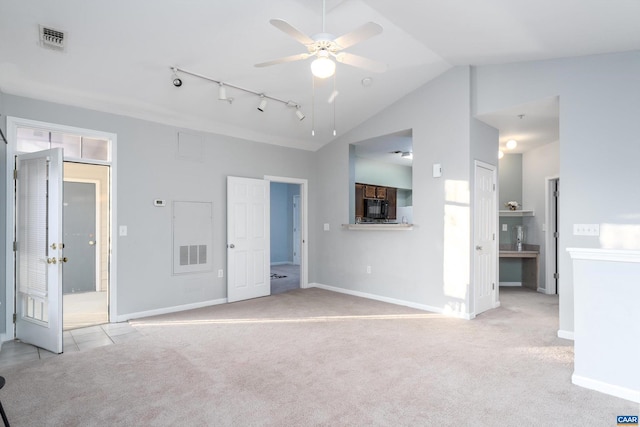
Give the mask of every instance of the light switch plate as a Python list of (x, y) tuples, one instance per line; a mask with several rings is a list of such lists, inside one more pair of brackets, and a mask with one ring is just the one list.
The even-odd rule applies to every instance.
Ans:
[(441, 177), (442, 175), (442, 169), (441, 164), (433, 164), (433, 177), (436, 178)]
[(324, 223), (323, 227), (324, 231), (330, 231), (330, 227), (329, 223)]

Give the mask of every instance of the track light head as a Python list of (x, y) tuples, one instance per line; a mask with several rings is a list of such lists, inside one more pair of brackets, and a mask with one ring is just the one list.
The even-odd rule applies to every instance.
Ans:
[(296, 115), (301, 122), (305, 117), (305, 116), (302, 112), (299, 107), (297, 107), (295, 113)]
[(221, 83), (223, 82), (219, 83), (219, 88), (218, 99), (221, 100), (228, 100), (226, 93), (226, 89), (223, 83)]
[(259, 111), (264, 112), (265, 108), (266, 110), (267, 101), (266, 97), (262, 94), (260, 95), (260, 99), (261, 99), (258, 107), (257, 108)]
[(177, 72), (177, 68), (173, 67), (172, 66), (173, 76), (173, 82), (172, 82), (175, 87), (179, 87), (182, 86), (182, 80), (178, 77)]

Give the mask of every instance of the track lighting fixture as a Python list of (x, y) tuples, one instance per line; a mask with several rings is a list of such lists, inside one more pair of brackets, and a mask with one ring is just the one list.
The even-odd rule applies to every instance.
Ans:
[(266, 108), (267, 104), (267, 100), (264, 95), (265, 94), (261, 94), (260, 97), (260, 102), (258, 107), (256, 108), (263, 113)]
[(290, 100), (286, 101), (282, 99), (249, 89), (218, 80), (177, 67), (170, 67), (173, 73), (173, 84), (177, 87), (182, 86), (182, 80), (178, 77), (178, 73), (188, 74), (188, 75), (212, 82), (218, 85), (218, 99), (222, 101), (233, 102), (234, 98), (227, 96), (227, 88), (229, 88), (258, 96), (260, 100), (257, 110), (264, 112), (265, 110), (269, 99), (270, 100), (284, 104), (288, 107), (295, 108), (295, 113), (298, 119), (301, 121), (306, 117), (301, 110), (301, 106), (296, 101)]
[(177, 72), (177, 68), (172, 68), (173, 72), (173, 84), (175, 87), (179, 87), (182, 86), (182, 80), (178, 77)]

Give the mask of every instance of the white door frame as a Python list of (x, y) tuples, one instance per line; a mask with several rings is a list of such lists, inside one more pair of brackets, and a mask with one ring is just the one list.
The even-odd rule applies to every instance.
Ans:
[(308, 180), (306, 179), (265, 175), (264, 179), (272, 182), (294, 184), (300, 184), (300, 198), (301, 202), (300, 211), (301, 234), (300, 255), (301, 262), (300, 267), (300, 288), (308, 288), (308, 203)]
[(560, 282), (558, 277), (557, 281), (553, 276), (554, 271), (548, 267), (553, 265), (557, 265), (558, 261), (556, 251), (552, 250), (554, 237), (553, 234), (553, 229), (557, 230), (559, 228), (554, 215), (556, 210), (559, 217), (559, 206), (556, 206), (557, 201), (554, 197), (551, 186), (553, 181), (559, 181), (560, 177), (558, 175), (545, 178), (545, 234), (545, 288), (544, 290), (546, 294), (556, 294), (556, 284)]
[[(494, 262), (494, 273), (493, 282), (494, 290), (493, 295), (492, 308), (496, 308), (500, 306), (499, 297), (499, 272), (498, 241), (497, 233), (499, 220), (498, 215), (498, 191), (497, 166), (474, 159), (474, 185), (473, 190), (475, 206), (475, 195), (476, 173), (479, 166), (492, 172), (492, 178), (495, 188), (493, 192), (493, 201), (494, 207), (493, 212), (494, 232), (492, 249)], [(476, 211), (475, 208), (472, 220), (473, 226), (472, 236), (473, 235), (471, 251), (473, 259), (473, 270), (471, 273), (471, 277), (475, 278), (476, 258), (476, 252), (475, 231)], [(476, 307), (476, 300), (477, 286), (474, 279), (474, 285), (473, 289), (474, 293), (473, 309), (472, 318), (477, 314)]]
[(301, 236), (300, 224), (301, 220), (300, 218), (301, 208), (301, 199), (299, 194), (293, 196), (293, 200), (292, 200), (294, 208), (293, 217), (293, 225), (298, 227), (293, 232), (294, 239), (293, 244), (293, 248), (295, 252), (292, 256), (292, 261), (294, 265), (300, 265), (301, 253), (300, 255), (302, 241)]
[(64, 159), (78, 163), (96, 164), (110, 166), (110, 184), (111, 242), (109, 282), (109, 317), (112, 322), (117, 320), (117, 237), (116, 233), (117, 215), (117, 135), (112, 133), (14, 117), (8, 116), (6, 120), (7, 137), (6, 166), (6, 233), (5, 250), (6, 256), (4, 261), (6, 286), (6, 330), (4, 334), (0, 334), (0, 342), (12, 340), (15, 334), (15, 326), (13, 322), (13, 315), (15, 311), (15, 277), (13, 243), (15, 239), (15, 204), (13, 175), (15, 156), (17, 152), (17, 127), (26, 127), (40, 129), (48, 131), (68, 133), (87, 137), (108, 139), (111, 141), (109, 162), (72, 158)]

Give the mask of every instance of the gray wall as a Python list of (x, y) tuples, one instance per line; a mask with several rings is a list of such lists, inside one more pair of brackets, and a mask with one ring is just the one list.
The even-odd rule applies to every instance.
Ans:
[(271, 264), (289, 263), (293, 261), (293, 195), (299, 195), (299, 184), (292, 184), (273, 182), (270, 185), (271, 190), (270, 194), (271, 198), (270, 202), (271, 212), (270, 216), (271, 220), (270, 230), (271, 246)]
[(546, 233), (543, 229), (545, 222), (546, 197), (545, 188), (547, 178), (559, 176), (560, 158), (560, 143), (556, 141), (523, 154), (522, 165), (523, 187), (523, 203), (526, 208), (534, 210), (536, 216), (524, 218), (527, 233), (526, 237), (527, 243), (540, 245), (539, 270), (539, 287), (546, 289), (546, 282), (545, 278), (546, 270), (546, 247), (545, 243)]
[[(318, 222), (316, 227), (329, 222), (331, 230), (318, 235), (316, 264), (323, 267), (315, 276), (317, 282), (351, 291), (367, 293), (382, 297), (408, 301), (445, 311), (470, 314), (472, 302), (470, 294), (470, 255), (471, 209), (470, 190), (472, 183), (470, 96), (470, 67), (456, 67), (441, 75), (334, 142), (320, 149), (317, 154), (319, 176), (317, 194)], [(415, 229), (407, 232), (348, 231), (339, 225), (349, 221), (349, 144), (406, 129), (413, 129), (413, 200)], [(497, 157), (497, 133), (485, 126), (479, 126), (474, 133), (476, 154), (488, 161)], [(442, 165), (443, 177), (432, 178), (432, 166), (435, 162)], [(372, 274), (366, 274), (366, 266), (372, 266)]]
[(640, 170), (637, 166), (640, 150), (638, 139), (640, 132), (640, 51), (544, 61), (482, 66), (476, 67), (474, 91), (474, 113), (485, 114), (521, 104), (560, 95), (560, 164), (562, 191), (560, 202), (560, 322), (559, 329), (562, 334), (571, 334), (573, 330), (573, 293), (572, 266), (566, 247), (603, 247), (604, 239), (588, 236), (572, 236), (573, 223), (593, 223), (608, 226), (611, 231), (606, 246), (640, 250), (640, 239), (622, 239), (625, 230), (637, 230), (639, 224), (640, 200), (636, 184), (640, 181)]
[[(499, 209), (503, 210), (508, 209), (505, 204), (510, 201), (516, 201), (522, 205), (523, 203), (523, 195), (522, 154), (506, 154), (499, 161)], [(527, 205), (525, 209), (530, 209)]]
[[(3, 114), (36, 120), (117, 133), (117, 225), (128, 225), (128, 236), (119, 238), (117, 244), (117, 310), (120, 315), (226, 298), (226, 278), (217, 278), (215, 271), (220, 268), (226, 271), (226, 179), (228, 175), (258, 178), (269, 175), (308, 179), (310, 192), (314, 192), (316, 168), (312, 152), (269, 145), (213, 134), (192, 132), (201, 136), (204, 146), (204, 156), (196, 161), (177, 158), (177, 133), (180, 129), (151, 122), (19, 97), (3, 95)], [(175, 201), (213, 201), (214, 223), (213, 271), (205, 274), (172, 275), (172, 214), (171, 203)], [(164, 208), (153, 207), (152, 200), (156, 198), (167, 199), (169, 207)], [(309, 240), (313, 240), (314, 232), (310, 229)], [(4, 177), (5, 162), (1, 166)], [(310, 200), (311, 212), (314, 200)]]
[(357, 157), (355, 158), (355, 182), (407, 189), (412, 189), (412, 167)]

